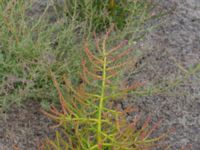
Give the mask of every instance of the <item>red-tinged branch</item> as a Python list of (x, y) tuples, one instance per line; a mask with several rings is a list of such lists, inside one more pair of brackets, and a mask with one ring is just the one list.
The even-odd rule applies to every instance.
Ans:
[(123, 41), (115, 47), (108, 51), (107, 56), (113, 54), (113, 53), (121, 48), (127, 44), (128, 42), (129, 41), (125, 40)]
[[(122, 62), (118, 64), (113, 65), (107, 68), (107, 71), (120, 69), (126, 65), (127, 65), (131, 64), (132, 62), (134, 63), (136, 62), (130, 59), (124, 62)], [(133, 65), (134, 64), (132, 64), (132, 65)]]
[[(126, 135), (128, 138), (131, 138), (127, 135), (129, 134), (133, 134), (134, 136), (134, 132), (137, 131), (137, 125), (141, 118), (141, 115), (137, 115), (132, 121), (132, 122), (127, 124), (127, 120), (126, 122), (125, 118), (123, 118), (125, 116), (121, 116), (122, 118), (119, 118), (120, 128), (119, 135), (118, 133), (117, 139), (120, 140), (125, 138)], [(131, 139), (127, 139), (129, 140)]]
[(108, 100), (114, 99), (118, 98), (118, 99), (123, 97), (123, 96), (127, 94), (123, 92), (120, 93), (114, 94), (107, 96), (106, 95), (104, 99), (105, 101)]
[(102, 44), (102, 52), (104, 57), (107, 57), (106, 42), (107, 40), (109, 35), (114, 28), (114, 24), (113, 23), (106, 33), (103, 39)]
[(123, 89), (122, 88), (119, 92), (118, 90), (116, 94), (108, 95), (110, 96), (105, 96), (104, 99), (105, 100), (111, 99), (120, 98), (127, 95), (128, 93), (129, 92), (135, 90), (140, 87), (141, 87), (146, 83), (142, 82), (137, 82), (139, 83), (133, 84), (133, 85)]
[(62, 115), (62, 113), (58, 111), (56, 107), (52, 105), (50, 107), (50, 111), (54, 114), (58, 116)]
[(162, 121), (162, 119), (161, 119), (155, 124), (154, 124), (150, 131), (148, 131), (144, 136), (143, 134), (144, 137), (143, 138), (147, 139), (160, 125)]
[(76, 95), (72, 96), (74, 97), (76, 101), (77, 101), (81, 104), (86, 106), (90, 106), (89, 105), (85, 98), (80, 97)]
[[(101, 88), (99, 85), (95, 84), (93, 84), (90, 80), (89, 78), (88, 80), (88, 77), (86, 69), (88, 70), (86, 67), (86, 62), (84, 61), (82, 61), (82, 68), (83, 70), (81, 74), (80, 75), (80, 76), (84, 83), (88, 84), (90, 86), (97, 88)], [(94, 69), (96, 74), (94, 75), (98, 75), (97, 71), (95, 71), (97, 70), (93, 68), (93, 71)], [(94, 80), (94, 77), (93, 78)]]
[(72, 85), (69, 80), (68, 81), (65, 74), (63, 77), (66, 87), (67, 88), (69, 88), (72, 93), (73, 91), (74, 95), (75, 95), (82, 99), (84, 99), (84, 95), (81, 95), (80, 92), (79, 94), (77, 90), (72, 87)]
[(112, 78), (113, 77), (117, 76), (119, 71), (112, 69), (113, 70), (109, 69), (111, 70), (107, 70), (108, 75), (109, 74), (107, 78), (108, 79)]
[(94, 35), (95, 43), (96, 47), (100, 55), (101, 54), (102, 56), (102, 52), (100, 48), (99, 43), (100, 39), (98, 38), (97, 37), (96, 33), (94, 31)]
[(107, 78), (108, 81), (109, 79), (113, 78), (118, 75), (118, 72), (116, 70), (115, 72), (113, 71)]
[(131, 48), (127, 49), (127, 50), (122, 52), (122, 53), (119, 54), (114, 57), (112, 57), (109, 63), (115, 62), (117, 60), (123, 57), (128, 55), (128, 54), (134, 49)]
[(107, 30), (105, 37), (105, 42), (107, 40), (110, 34), (113, 30), (115, 26), (114, 24), (111, 24), (110, 28)]
[(93, 78), (93, 79), (98, 80), (102, 80), (102, 76), (100, 76), (92, 72), (90, 72), (86, 66), (84, 60), (82, 63), (83, 68), (83, 72), (85, 75), (86, 77), (87, 75), (87, 74)]
[(89, 85), (93, 86), (91, 82), (91, 80), (90, 82), (85, 73), (86, 72), (83, 72), (80, 74), (80, 78), (84, 81), (83, 82)]
[(63, 121), (61, 119), (60, 122), (57, 124), (50, 127), (52, 129), (58, 128), (59, 127), (63, 125)]
[(104, 62), (93, 54), (91, 54), (93, 53), (89, 50), (88, 45), (85, 41), (84, 49), (86, 54), (88, 58), (92, 64), (99, 68), (99, 66), (98, 65), (103, 63)]
[[(49, 116), (50, 114), (49, 112), (48, 115), (46, 111), (46, 114), (45, 111), (41, 111), (47, 115), (52, 118), (52, 116), (53, 114), (56, 118), (56, 116), (60, 117), (61, 116), (66, 115), (68, 114), (64, 114), (60, 112), (52, 105), (50, 108), (51, 114), (51, 116)], [(69, 109), (70, 116), (71, 115), (77, 116), (76, 115), (73, 111), (72, 111)], [(54, 117), (53, 119), (55, 119)]]
[(149, 124), (152, 119), (151, 115), (149, 115), (147, 119), (146, 118), (144, 125), (143, 123), (142, 130), (143, 130), (147, 128)]
[(123, 115), (127, 115), (125, 114), (130, 113), (138, 111), (138, 108), (131, 106), (130, 106), (126, 108), (120, 113)]
[(144, 124), (143, 125), (141, 129), (142, 133), (141, 133), (140, 138), (142, 141), (145, 137), (146, 139), (146, 136), (148, 132), (148, 130), (147, 130), (149, 127), (150, 122), (152, 119), (150, 115), (149, 115), (147, 119), (146, 119)]
[(56, 87), (59, 97), (60, 102), (62, 109), (63, 113), (66, 114), (67, 114), (66, 108), (69, 112), (69, 109), (65, 100), (60, 89), (57, 81), (54, 76), (52, 72), (51, 71), (51, 75), (53, 79), (54, 86)]
[(121, 90), (121, 92), (125, 92), (125, 93), (133, 90), (137, 90), (136, 89), (141, 87), (145, 85), (147, 83), (145, 82), (138, 82), (136, 83)]
[(71, 99), (70, 101), (72, 105), (76, 111), (79, 111), (79, 109), (77, 105), (74, 101), (74, 99)]
[(134, 132), (136, 130), (136, 126), (141, 118), (141, 114), (140, 114), (136, 116), (128, 126), (128, 128), (132, 128), (132, 132)]
[(50, 118), (52, 118), (54, 120), (58, 121), (60, 118), (60, 116), (57, 116), (53, 114), (47, 112), (43, 110), (41, 110), (42, 113)]

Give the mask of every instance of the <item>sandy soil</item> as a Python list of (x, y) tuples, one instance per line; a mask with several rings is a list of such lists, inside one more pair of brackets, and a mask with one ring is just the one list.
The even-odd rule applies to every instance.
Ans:
[[(145, 79), (151, 84), (155, 85), (162, 83), (163, 80), (173, 81), (182, 76), (186, 73), (177, 66), (181, 66), (188, 69), (194, 67), (200, 63), (200, 0), (168, 0), (159, 2), (165, 7), (176, 5), (176, 10), (166, 19), (164, 23), (159, 29), (147, 36), (145, 40), (140, 44), (140, 48), (145, 54), (139, 66), (141, 68), (139, 72), (133, 72), (130, 76), (131, 80)], [(174, 127), (177, 131), (171, 135), (169, 140), (173, 150), (177, 150), (179, 146), (183, 145), (192, 144), (192, 150), (200, 150), (200, 77), (199, 71), (195, 76), (192, 76), (179, 85), (178, 87), (174, 88), (166, 93), (157, 95), (142, 97), (133, 97), (123, 103), (124, 107), (131, 104), (129, 103), (136, 104), (142, 112), (151, 113), (155, 116), (154, 119), (163, 118), (163, 124), (160, 131), (164, 131), (168, 128)]]
[(4, 114), (1, 113), (0, 120), (0, 150), (12, 150), (14, 145), (17, 145), (20, 149), (21, 150), (36, 150), (38, 145), (42, 140), (54, 132), (49, 128), (52, 126), (52, 122), (45, 116), (40, 111), (41, 108), (38, 102), (31, 101), (27, 101), (24, 105), (19, 108), (19, 107), (12, 106), (12, 107), (9, 111)]

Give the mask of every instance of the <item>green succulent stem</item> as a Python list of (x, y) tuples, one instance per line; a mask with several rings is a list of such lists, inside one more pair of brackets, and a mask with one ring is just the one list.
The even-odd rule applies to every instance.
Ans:
[(97, 137), (98, 145), (102, 145), (102, 139), (101, 135), (102, 129), (102, 114), (104, 102), (105, 97), (106, 83), (106, 75), (107, 59), (105, 49), (104, 47), (103, 49), (103, 63), (102, 72), (103, 70), (102, 79), (101, 94), (99, 105), (98, 118), (98, 124), (97, 133)]

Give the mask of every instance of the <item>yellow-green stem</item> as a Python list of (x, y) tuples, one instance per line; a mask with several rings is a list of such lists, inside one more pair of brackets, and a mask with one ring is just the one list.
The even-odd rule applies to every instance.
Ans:
[(105, 50), (103, 51), (104, 55), (104, 60), (103, 67), (102, 82), (101, 95), (99, 105), (98, 120), (97, 137), (98, 145), (102, 145), (102, 138), (101, 134), (102, 130), (102, 113), (104, 101), (105, 94), (106, 74), (106, 69), (107, 59), (105, 54)]

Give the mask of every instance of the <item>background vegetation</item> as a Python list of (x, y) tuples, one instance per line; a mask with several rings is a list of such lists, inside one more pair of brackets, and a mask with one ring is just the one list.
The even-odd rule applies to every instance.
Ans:
[(112, 23), (116, 24), (115, 34), (110, 40), (111, 43), (115, 41), (127, 38), (129, 39), (129, 44), (132, 44), (140, 38), (151, 29), (149, 25), (147, 28), (147, 23), (159, 16), (155, 14), (155, 5), (151, 2), (147, 0), (116, 1), (108, 0), (104, 2), (84, 0), (83, 1), (75, 0), (73, 2), (66, 0), (60, 3), (60, 1), (52, 0), (48, 1), (45, 7), (38, 12), (34, 8), (37, 2), (30, 0), (31, 1), (21, 0), (2, 0), (0, 3), (0, 83), (0, 107), (7, 108), (13, 103), (20, 104), (24, 100), (37, 100), (41, 101), (42, 106), (47, 107), (49, 103), (57, 100), (55, 92), (49, 73), (50, 69), (56, 72), (58, 76), (66, 72), (70, 74), (74, 85), (79, 82), (78, 76), (80, 69), (80, 57), (82, 57), (82, 49), (83, 41), (87, 38), (89, 42), (94, 31), (100, 33)]

